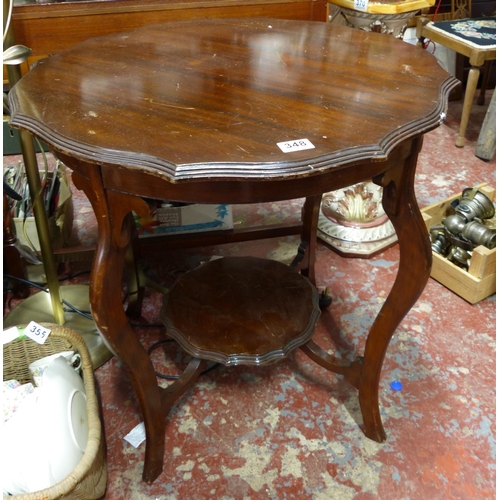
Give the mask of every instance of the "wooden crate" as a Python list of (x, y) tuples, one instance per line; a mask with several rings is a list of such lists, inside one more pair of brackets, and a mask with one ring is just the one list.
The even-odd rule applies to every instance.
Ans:
[[(496, 292), (496, 248), (491, 250), (483, 246), (479, 246), (473, 250), (468, 272), (455, 265), (444, 257), (433, 252), (433, 262), (430, 276), (472, 304), (476, 303)], [(423, 218), (428, 230), (432, 226), (440, 224), (442, 219), (453, 212), (450, 203), (461, 198), (461, 192), (442, 201), (429, 206), (421, 210)], [(495, 196), (495, 189), (484, 183), (477, 186), (486, 196), (493, 201)]]

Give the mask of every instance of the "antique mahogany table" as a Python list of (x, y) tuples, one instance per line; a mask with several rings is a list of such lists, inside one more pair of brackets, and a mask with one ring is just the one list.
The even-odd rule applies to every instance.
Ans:
[[(358, 389), (366, 436), (381, 443), (385, 438), (378, 405), (379, 380), (386, 349), (395, 329), (421, 294), (430, 273), (432, 251), (414, 194), (414, 173), (424, 134), (440, 125), (445, 116), (448, 95), (455, 82), (430, 55), (399, 40), (323, 23), (258, 19), (239, 20), (203, 20), (149, 26), (129, 32), (92, 39), (38, 63), (10, 92), (11, 125), (29, 130), (50, 145), (56, 157), (72, 169), (74, 182), (89, 197), (98, 221), (98, 245), (90, 283), (91, 310), (98, 329), (127, 370), (140, 405), (146, 428), (144, 479), (152, 482), (163, 469), (165, 418), (177, 398), (194, 383), (204, 364), (198, 358), (213, 359), (228, 364), (273, 362), (299, 345), (312, 359), (333, 372), (341, 374)], [(131, 211), (144, 216), (150, 212), (145, 198), (202, 203), (256, 203), (305, 197), (301, 243), (291, 271), (262, 259), (229, 259), (223, 264), (206, 264), (175, 284), (162, 314), (173, 335), (195, 357), (178, 380), (167, 389), (160, 388), (150, 358), (130, 327), (122, 303), (122, 278), (126, 253), (132, 238)], [(395, 283), (368, 333), (364, 356), (352, 362), (336, 360), (311, 341), (317, 316), (314, 264), (318, 212), (322, 193), (371, 179), (383, 188), (383, 205), (399, 237), (400, 263)], [(276, 298), (266, 299), (265, 326), (269, 328), (269, 339), (263, 333), (258, 310), (270, 287), (282, 291), (286, 301), (295, 289), (306, 295), (306, 307), (283, 308)], [(187, 303), (182, 288), (197, 287), (197, 279), (209, 281), (198, 288), (211, 311), (198, 301), (192, 315), (182, 315)], [(227, 323), (245, 323), (247, 334), (234, 330), (219, 337), (211, 318), (223, 323), (222, 314), (233, 315)], [(207, 322), (211, 329), (205, 342), (202, 331), (194, 341), (187, 330), (194, 324), (202, 330)], [(275, 346), (273, 329), (288, 324)], [(221, 290), (228, 301), (212, 296)], [(250, 285), (240, 293), (238, 285)], [(292, 320), (294, 309), (300, 318)]]

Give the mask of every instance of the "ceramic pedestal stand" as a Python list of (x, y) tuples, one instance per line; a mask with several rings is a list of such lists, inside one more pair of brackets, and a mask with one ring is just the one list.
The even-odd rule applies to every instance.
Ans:
[(336, 252), (347, 257), (369, 258), (396, 243), (397, 239), (394, 228), (384, 211), (382, 205), (382, 188), (370, 182), (363, 182), (347, 188), (323, 194), (318, 224), (318, 237), (327, 243)]

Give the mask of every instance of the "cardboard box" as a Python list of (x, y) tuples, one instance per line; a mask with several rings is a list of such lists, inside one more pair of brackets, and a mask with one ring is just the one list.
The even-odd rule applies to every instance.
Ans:
[[(437, 253), (433, 252), (433, 262), (430, 276), (472, 304), (476, 303), (496, 292), (496, 248), (491, 250), (479, 245), (473, 250), (468, 271), (464, 270)], [(427, 230), (432, 226), (440, 224), (442, 219), (448, 215), (454, 213), (451, 204), (454, 200), (461, 199), (461, 192), (442, 201), (429, 206), (421, 210)], [(495, 196), (495, 189), (484, 183), (477, 186), (486, 196), (493, 201)]]
[(140, 217), (134, 214), (140, 237), (151, 237), (161, 235), (189, 233), (233, 229), (232, 206), (224, 204), (219, 205), (211, 204), (193, 204), (181, 206), (167, 206), (163, 206), (154, 208), (148, 217)]
[[(73, 222), (73, 206), (72, 197), (66, 170), (61, 164), (57, 173), (60, 181), (59, 194), (56, 211), (53, 215), (48, 218), (49, 232), (51, 239), (53, 249), (58, 249), (67, 245), (70, 240)], [(30, 246), (25, 236), (24, 231), (37, 251), (40, 251), (40, 245), (34, 217), (33, 216), (25, 218), (13, 217), (17, 239), (21, 244)], [(50, 180), (52, 172), (48, 174)]]

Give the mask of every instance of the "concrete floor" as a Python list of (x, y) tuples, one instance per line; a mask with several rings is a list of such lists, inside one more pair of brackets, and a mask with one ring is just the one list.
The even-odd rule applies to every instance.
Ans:
[[(180, 499), (313, 499), (318, 500), (495, 499), (495, 362), (496, 302), (495, 294), (473, 306), (431, 278), (421, 297), (398, 328), (390, 344), (382, 374), (380, 396), (382, 416), (388, 439), (381, 445), (363, 437), (356, 390), (340, 378), (315, 365), (299, 351), (284, 361), (267, 367), (218, 368), (201, 378), (197, 385), (178, 404), (166, 424), (166, 449), (163, 474), (150, 486), (141, 481), (145, 444), (136, 449), (123, 439), (142, 419), (128, 378), (115, 357), (95, 371), (102, 408), (107, 447), (108, 485), (105, 500)], [(327, 286), (333, 291), (333, 303), (321, 316), (314, 338), (319, 345), (349, 359), (363, 353), (366, 333), (392, 285), (398, 266), (398, 245), (368, 259), (344, 259), (321, 243), (317, 252), (318, 286)], [(464, 149), (454, 147), (461, 107), (460, 102), (452, 102), (444, 125), (426, 136), (416, 175), (416, 197), (421, 208), (485, 181), (495, 187), (496, 156), (488, 163), (474, 157), (475, 144), (486, 108), (475, 105)], [(296, 238), (289, 237), (151, 256), (141, 262), (150, 278), (169, 286), (178, 274), (213, 255), (257, 255), (289, 262), (296, 250)], [(300, 200), (285, 203), (233, 208), (237, 223), (270, 223), (299, 218)], [(95, 241), (96, 227), (92, 211), (83, 194), (74, 191), (75, 213), (73, 243), (89, 244)], [(158, 370), (175, 375), (185, 364), (185, 357), (173, 344), (165, 354), (155, 351), (154, 360)], [(158, 325), (161, 294), (148, 289), (141, 322)], [(163, 327), (135, 328), (145, 347), (163, 337)], [(392, 390), (390, 383), (396, 380), (402, 381), (402, 391)], [(4, 157), (4, 166), (15, 163), (16, 157)]]

